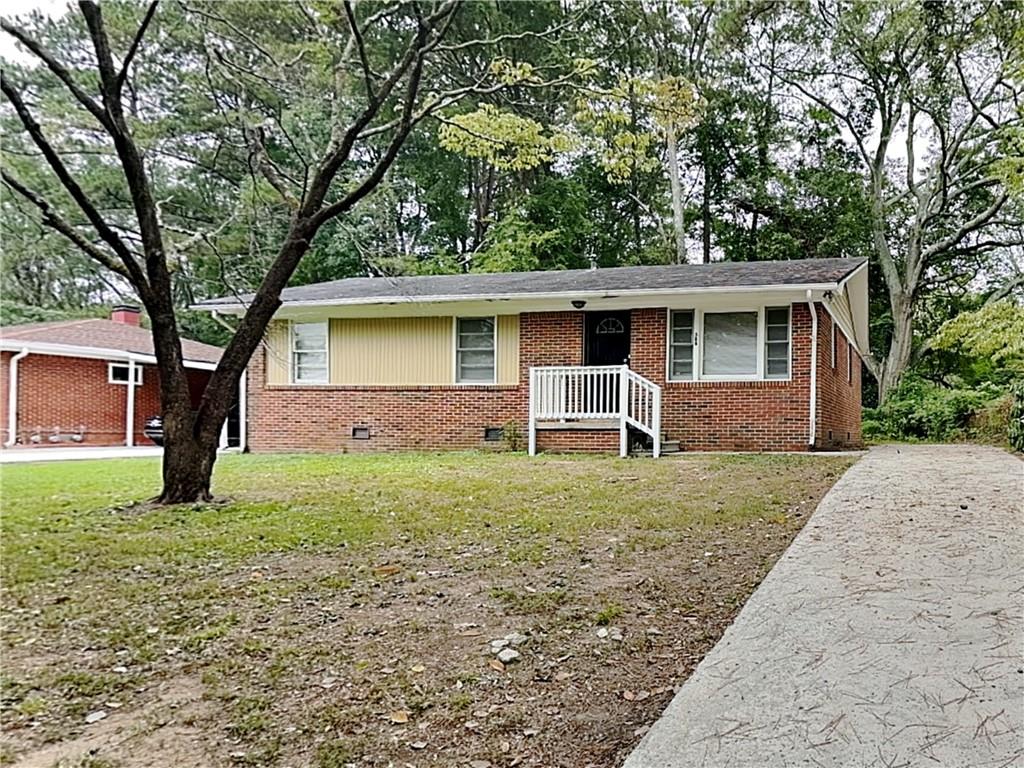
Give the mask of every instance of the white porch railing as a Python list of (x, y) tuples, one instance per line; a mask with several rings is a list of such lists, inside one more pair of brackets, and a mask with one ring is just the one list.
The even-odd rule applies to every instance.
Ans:
[(534, 367), (530, 369), (529, 408), (529, 455), (535, 455), (538, 422), (549, 421), (567, 422), (576, 421), (614, 420), (619, 422), (621, 457), (628, 454), (628, 426), (634, 427), (653, 437), (653, 457), (659, 457), (661, 447), (661, 387), (630, 369), (627, 365), (615, 366), (572, 366)]

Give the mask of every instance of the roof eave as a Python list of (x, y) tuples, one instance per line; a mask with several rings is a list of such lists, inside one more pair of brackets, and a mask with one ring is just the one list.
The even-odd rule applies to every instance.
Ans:
[[(118, 349), (64, 344), (6, 338), (0, 340), (0, 351), (19, 352), (23, 350), (36, 354), (120, 361), (134, 360), (136, 362), (155, 365), (157, 361), (154, 355)], [(202, 370), (214, 370), (217, 366), (216, 362), (197, 360), (185, 358), (183, 362), (184, 367)]]
[[(837, 290), (843, 282), (864, 265), (860, 265), (840, 280), (821, 283), (789, 283), (762, 285), (707, 286), (703, 287), (660, 289), (640, 289), (616, 291), (601, 290), (581, 291), (525, 292), (494, 294), (438, 295), (387, 297), (361, 297), (341, 299), (319, 299), (282, 302), (281, 309), (309, 308), (339, 306), (372, 306), (406, 304), (434, 304), (491, 301), (531, 301), (604, 299), (630, 297), (646, 297), (768, 292), (819, 291)], [(189, 308), (195, 310), (236, 314), (246, 310), (247, 306), (240, 302), (220, 304), (196, 303)]]

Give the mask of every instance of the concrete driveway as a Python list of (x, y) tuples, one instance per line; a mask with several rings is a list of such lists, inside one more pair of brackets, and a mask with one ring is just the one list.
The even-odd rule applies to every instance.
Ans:
[(973, 446), (889, 446), (873, 449), (836, 484), (791, 546), (625, 764), (626, 768), (824, 766), (848, 768), (967, 768), (1024, 766), (1024, 463), (1001, 450)]
[(123, 446), (101, 447), (63, 447), (13, 448), (0, 450), (0, 464), (28, 463), (111, 458), (130, 458), (162, 456), (162, 447), (151, 445), (128, 447)]

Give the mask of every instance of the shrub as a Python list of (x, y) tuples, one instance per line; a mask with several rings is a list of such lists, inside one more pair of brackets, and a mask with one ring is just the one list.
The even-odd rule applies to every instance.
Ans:
[(1010, 444), (1015, 450), (1024, 452), (1024, 381), (1018, 381), (1010, 387), (1011, 397), (1011, 402), (1008, 414), (1007, 435)]
[(975, 388), (944, 388), (917, 378), (909, 378), (893, 393), (881, 407), (864, 410), (863, 433), (870, 439), (875, 438), (918, 439), (944, 441), (965, 439), (973, 435), (972, 424), (982, 411), (999, 399), (999, 389), (988, 385)]

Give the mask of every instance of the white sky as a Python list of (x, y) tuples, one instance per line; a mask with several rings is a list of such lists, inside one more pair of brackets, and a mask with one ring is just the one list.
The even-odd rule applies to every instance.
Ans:
[[(2, 14), (3, 18), (10, 18), (27, 14), (38, 10), (51, 17), (62, 15), (67, 10), (68, 0), (4, 0)], [(22, 62), (32, 61), (34, 57), (21, 51), (15, 41), (5, 33), (0, 33), (0, 56)]]

